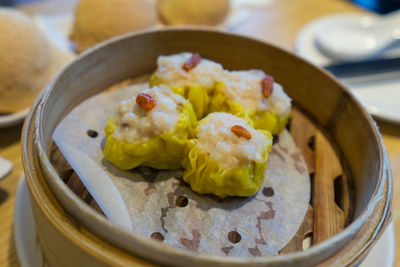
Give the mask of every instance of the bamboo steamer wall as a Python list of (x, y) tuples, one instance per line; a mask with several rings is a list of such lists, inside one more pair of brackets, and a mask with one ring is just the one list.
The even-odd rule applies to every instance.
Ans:
[[(90, 266), (144, 264), (144, 260), (167, 264), (202, 266), (208, 264), (224, 266), (241, 265), (261, 266), (267, 263), (273, 266), (288, 265), (306, 266), (324, 263), (353, 264), (362, 258), (390, 220), (391, 182), (390, 168), (379, 134), (371, 119), (358, 103), (333, 77), (287, 52), (261, 42), (231, 34), (204, 29), (184, 29), (180, 28), (129, 34), (113, 39), (80, 55), (52, 81), (32, 110), (26, 122), (23, 139), (23, 162), (33, 205), (34, 216), (38, 226), (39, 237), (48, 261), (55, 266)], [(149, 73), (155, 69), (156, 58), (161, 54), (179, 53), (183, 51), (197, 51), (206, 57), (221, 63), (228, 69), (260, 68), (274, 76), (293, 99), (298, 113), (302, 115), (295, 120), (297, 129), (302, 129), (301, 119), (306, 118), (321, 131), (317, 131), (316, 137), (317, 143), (326, 142), (337, 148), (340, 161), (354, 181), (355, 195), (353, 218), (344, 230), (339, 233), (333, 232), (324, 237), (307, 251), (247, 259), (236, 259), (198, 254), (173, 248), (146, 238), (141, 239), (119, 229), (86, 204), (63, 182), (49, 158), (52, 147), (51, 136), (58, 123), (72, 108), (85, 99), (124, 79)], [(314, 231), (318, 233), (318, 225), (327, 224), (331, 217), (314, 212)], [(318, 152), (315, 156), (315, 163), (330, 154)], [(328, 164), (319, 170), (327, 170)], [(321, 132), (329, 138), (322, 138)], [(323, 182), (319, 187), (326, 188)]]

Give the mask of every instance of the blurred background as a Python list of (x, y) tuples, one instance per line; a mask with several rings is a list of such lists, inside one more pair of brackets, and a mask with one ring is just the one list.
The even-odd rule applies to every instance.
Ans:
[[(383, 14), (396, 10), (400, 8), (400, 0), (353, 0), (353, 2), (362, 7)], [(7, 6), (15, 5), (24, 4), (31, 2), (39, 1), (41, 0), (0, 0), (0, 5)], [(73, 2), (76, 0), (69, 0)]]
[[(315, 44), (317, 33), (331, 32), (326, 28), (345, 22), (359, 22), (367, 28), (374, 22), (382, 21), (394, 14), (390, 19), (392, 25), (400, 27), (400, 0), (230, 0), (197, 0), (203, 11), (203, 16), (183, 16), (189, 12), (198, 15), (196, 9), (165, 8), (160, 4), (157, 11), (155, 7), (156, 3), (171, 3), (171, 0), (148, 0), (153, 6), (152, 11), (145, 6), (131, 11), (140, 14), (133, 19), (124, 20), (119, 16), (111, 15), (109, 19), (97, 14), (94, 18), (85, 14), (84, 7), (80, 16), (76, 8), (78, 2), (110, 4), (118, 0), (0, 0), (0, 6), (11, 6), (32, 16), (34, 23), (43, 31), (53, 47), (69, 60), (90, 46), (124, 32), (145, 28), (160, 27), (172, 24), (201, 24), (218, 27), (230, 31), (266, 41), (282, 48), (293, 52), (316, 65), (328, 69), (347, 86), (376, 119), (382, 133), (392, 166), (394, 177), (394, 195), (393, 204), (394, 222), (397, 240), (397, 247), (394, 266), (400, 267), (400, 104), (400, 48), (394, 49), (371, 60), (360, 60), (352, 63), (336, 61), (324, 54)], [(20, 133), (27, 110), (16, 117), (8, 117), (0, 113), (0, 156), (12, 162), (14, 168), (7, 179), (2, 180), (0, 188), (0, 220), (2, 224), (0, 231), (0, 266), (19, 266), (12, 234), (13, 213), (17, 184), (22, 172), (22, 166), (20, 158)], [(120, 27), (103, 30), (111, 25), (109, 21), (119, 21)], [(103, 26), (98, 27), (98, 17), (102, 18)], [(99, 39), (84, 38), (92, 34)], [(96, 23), (90, 27), (90, 17)], [(222, 3), (217, 11), (216, 2)], [(112, 13), (118, 11), (104, 8)], [(140, 11), (147, 9), (149, 13)], [(228, 2), (230, 6), (223, 5)]]

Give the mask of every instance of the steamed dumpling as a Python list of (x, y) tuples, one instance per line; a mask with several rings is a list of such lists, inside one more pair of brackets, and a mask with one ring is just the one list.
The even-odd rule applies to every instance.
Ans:
[(231, 113), (246, 118), (252, 122), (252, 126), (257, 129), (268, 130), (273, 134), (277, 134), (281, 132), (285, 126), (289, 117), (291, 109), (291, 99), (284, 91), (281, 85), (274, 82), (273, 78), (260, 70), (246, 70), (244, 71), (227, 71), (225, 76), (223, 82), (219, 84), (211, 101), (210, 112), (216, 112), (221, 111)]
[(212, 113), (199, 122), (196, 133), (196, 138), (192, 139), (189, 144), (188, 152), (182, 163), (185, 170), (183, 178), (191, 187), (195, 191), (202, 194), (213, 194), (221, 197), (232, 196), (249, 196), (253, 195), (258, 191), (264, 180), (264, 173), (267, 167), (267, 155), (272, 145), (272, 135), (267, 131), (257, 131), (248, 124), (246, 120), (227, 113)]
[(131, 169), (141, 165), (152, 167), (158, 169), (177, 169), (181, 167), (180, 163), (183, 157), (183, 151), (197, 124), (194, 112), (190, 103), (180, 96), (175, 94), (166, 86), (161, 85), (148, 89), (144, 90), (137, 95), (121, 102), (117, 113), (109, 118), (108, 124), (105, 129), (106, 135), (106, 141), (104, 151), (105, 158), (121, 169)]
[(199, 54), (195, 53), (181, 53), (167, 56), (159, 56), (157, 63), (157, 69), (151, 78), (150, 84), (153, 85), (163, 84), (169, 86), (173, 91), (189, 100), (193, 106), (198, 119), (202, 118), (208, 113), (208, 108), (210, 101), (210, 99), (219, 81), (223, 79), (225, 73), (221, 64), (212, 61), (207, 59), (201, 58)]

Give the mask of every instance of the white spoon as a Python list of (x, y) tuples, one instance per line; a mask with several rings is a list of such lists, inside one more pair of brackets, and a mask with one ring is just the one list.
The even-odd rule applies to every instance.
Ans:
[(353, 23), (339, 22), (337, 24), (327, 27), (316, 33), (315, 39), (315, 43), (318, 49), (327, 56), (336, 61), (360, 61), (376, 57), (386, 50), (400, 43), (400, 11), (397, 11), (384, 16), (375, 18), (371, 16), (360, 17), (360, 20)]

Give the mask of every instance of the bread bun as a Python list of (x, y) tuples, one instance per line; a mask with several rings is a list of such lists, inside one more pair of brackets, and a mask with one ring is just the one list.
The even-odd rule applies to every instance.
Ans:
[(76, 52), (81, 52), (97, 43), (118, 35), (135, 30), (154, 26), (157, 22), (157, 16), (155, 8), (148, 0), (80, 0), (75, 11), (75, 19), (71, 39), (76, 43)]
[(48, 42), (44, 36), (35, 26), (31, 18), (19, 11), (9, 8), (0, 8), (0, 97), (0, 113), (12, 113), (26, 108), (30, 106), (37, 95), (43, 88), (51, 78), (51, 54)]
[(158, 11), (164, 23), (169, 24), (187, 24), (210, 25), (215, 25), (222, 22), (226, 17), (229, 11), (229, 0), (158, 0)]

